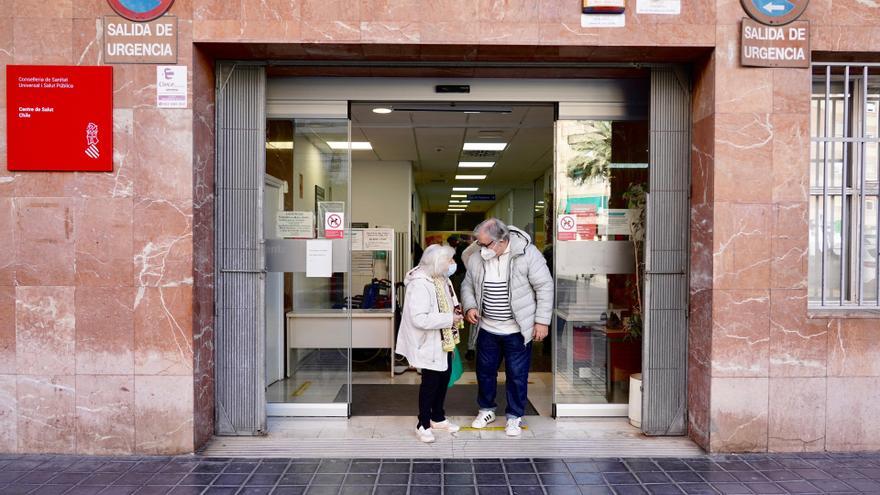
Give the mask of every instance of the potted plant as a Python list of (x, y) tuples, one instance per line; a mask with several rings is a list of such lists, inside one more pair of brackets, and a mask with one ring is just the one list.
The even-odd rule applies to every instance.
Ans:
[[(645, 235), (647, 190), (646, 183), (630, 183), (623, 196), (627, 203), (627, 207), (630, 211), (630, 217), (631, 237), (635, 267), (635, 281), (629, 285), (634, 294), (635, 304), (631, 313), (625, 320), (626, 338), (633, 340), (641, 340), (643, 333), (642, 286), (644, 278), (644, 271), (643, 254)], [(642, 379), (641, 373), (637, 373), (630, 376), (629, 393), (629, 422), (636, 427), (641, 427)]]

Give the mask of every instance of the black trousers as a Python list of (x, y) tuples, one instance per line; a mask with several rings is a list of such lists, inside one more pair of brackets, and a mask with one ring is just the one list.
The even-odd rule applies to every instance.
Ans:
[(453, 352), (447, 352), (447, 370), (442, 372), (423, 368), (421, 375), (421, 383), (419, 393), (419, 406), (418, 425), (426, 429), (430, 428), (430, 421), (441, 422), (445, 420), (444, 404), (451, 374)]

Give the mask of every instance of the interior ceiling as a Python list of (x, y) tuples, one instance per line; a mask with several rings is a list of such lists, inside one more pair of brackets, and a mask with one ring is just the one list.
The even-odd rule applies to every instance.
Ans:
[[(372, 110), (379, 107), (431, 108), (439, 103), (390, 103), (372, 102), (351, 104), (352, 141), (370, 141), (373, 151), (352, 151), (352, 161), (412, 161), (416, 186), (424, 211), (446, 211), (453, 186), (479, 186), (479, 192), (462, 194), (495, 194), (498, 200), (513, 188), (521, 187), (531, 188), (534, 180), (542, 176), (553, 164), (553, 138), (554, 106), (550, 104), (487, 104), (461, 103), (467, 107), (479, 107), (482, 113), (465, 113), (461, 111), (395, 111), (389, 114), (376, 114)], [(499, 153), (471, 153), (462, 149), (465, 142), (507, 142), (507, 148)], [(493, 168), (458, 168), (459, 161), (496, 161)], [(472, 201), (466, 210), (470, 212), (487, 211), (495, 201)], [(455, 180), (455, 174), (487, 175), (485, 180)], [(508, 109), (510, 113), (486, 112), (491, 109)]]

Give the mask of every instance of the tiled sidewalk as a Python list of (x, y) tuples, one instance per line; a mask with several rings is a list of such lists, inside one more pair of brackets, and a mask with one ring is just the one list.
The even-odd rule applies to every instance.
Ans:
[(475, 460), (405, 459), (223, 459), (194, 456), (161, 457), (0, 456), (0, 494), (81, 495), (227, 494), (404, 495), (508, 495), (689, 494), (880, 493), (880, 453), (865, 454), (835, 454), (712, 456), (678, 459), (479, 459)]

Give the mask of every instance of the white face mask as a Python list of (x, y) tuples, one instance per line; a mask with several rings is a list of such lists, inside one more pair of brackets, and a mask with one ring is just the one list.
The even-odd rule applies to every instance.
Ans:
[(447, 274), (447, 277), (450, 277), (456, 272), (457, 268), (457, 264), (454, 263), (448, 266)]
[(492, 249), (486, 247), (482, 247), (480, 252), (481, 258), (487, 261), (492, 259), (496, 257), (497, 253)]

